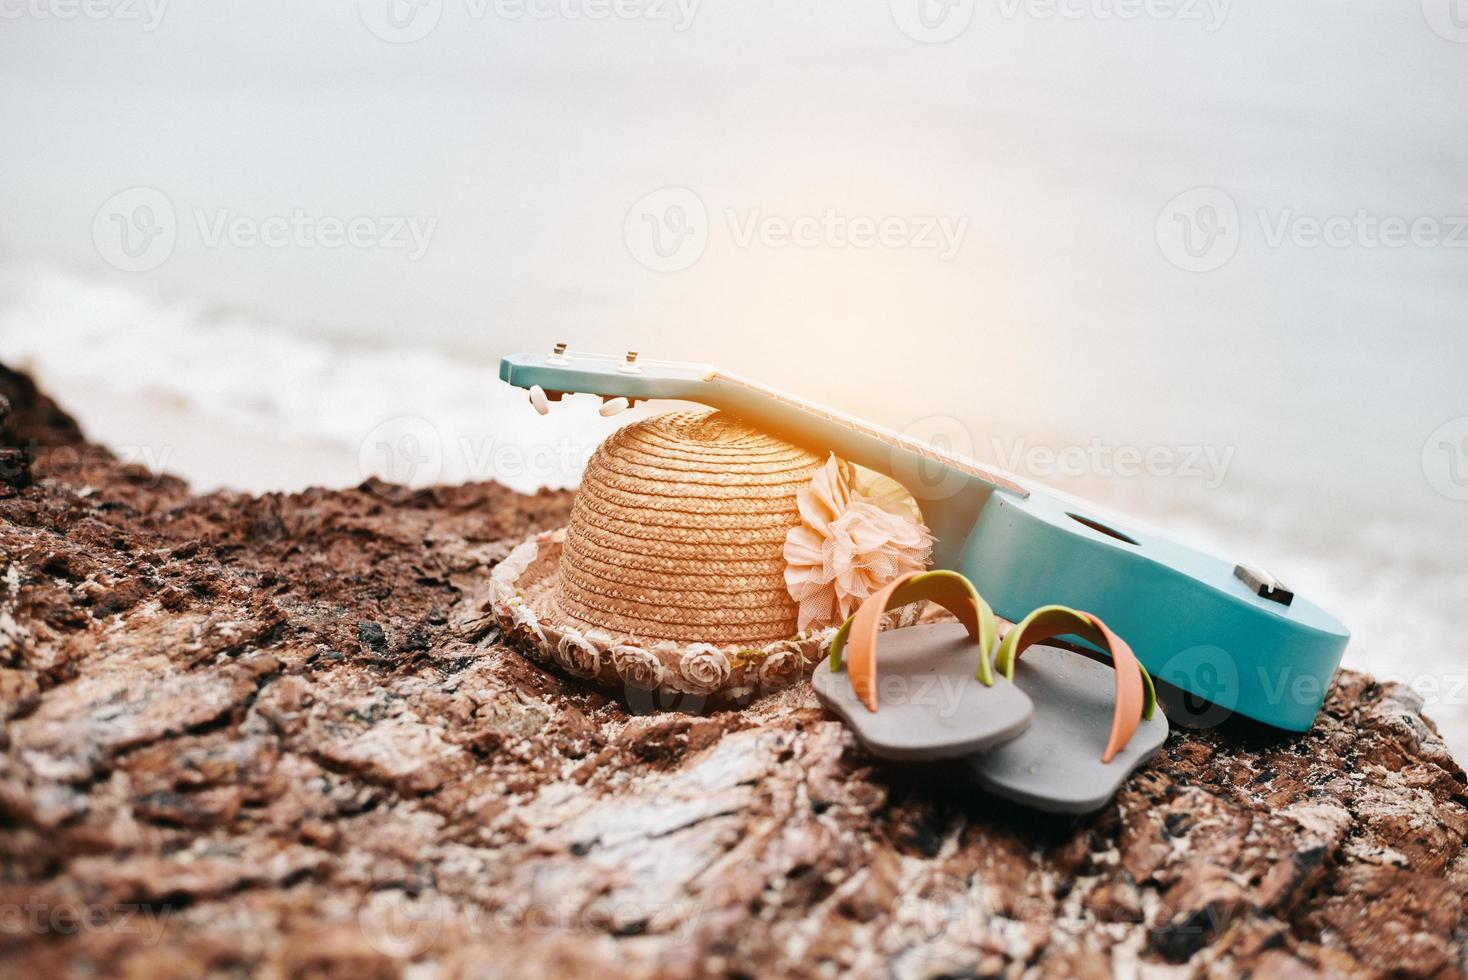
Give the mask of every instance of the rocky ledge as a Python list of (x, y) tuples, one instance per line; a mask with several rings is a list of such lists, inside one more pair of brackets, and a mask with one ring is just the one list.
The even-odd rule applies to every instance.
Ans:
[(478, 597), (489, 572), (516, 539), (567, 519), (567, 494), (517, 495), (492, 484), (409, 491), (381, 484), (289, 495), (192, 494), (183, 482), (119, 463), (21, 375), (0, 369), (0, 392), (7, 400), (0, 491), (0, 974), (18, 976), (223, 974), (397, 976), (788, 974), (1157, 976), (1462, 975), (1468, 871), (1464, 777), (1410, 690), (1342, 671), (1313, 732), (1291, 739), (1234, 724), (1173, 736), (1158, 759), (1127, 783), (1113, 806), (1086, 820), (1043, 818), (969, 790), (937, 768), (875, 766), (801, 684), (734, 712), (645, 714), (529, 663), (484, 625)]

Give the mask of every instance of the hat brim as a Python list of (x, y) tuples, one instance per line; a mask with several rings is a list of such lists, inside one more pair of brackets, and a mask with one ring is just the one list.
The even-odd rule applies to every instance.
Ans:
[(836, 628), (810, 631), (757, 647), (663, 640), (592, 628), (576, 622), (559, 609), (555, 601), (565, 528), (539, 533), (516, 546), (491, 572), (489, 597), (491, 614), (505, 637), (538, 662), (638, 701), (657, 695), (665, 707), (692, 696), (737, 702), (786, 687), (808, 676), (829, 647)]

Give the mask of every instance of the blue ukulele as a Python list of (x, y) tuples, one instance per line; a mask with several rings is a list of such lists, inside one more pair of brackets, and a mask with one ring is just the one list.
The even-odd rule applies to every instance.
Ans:
[(1142, 528), (1123, 525), (1064, 495), (706, 365), (569, 352), (562, 343), (549, 354), (514, 354), (501, 359), (500, 379), (527, 390), (540, 411), (567, 392), (602, 395), (606, 414), (645, 398), (703, 402), (812, 450), (826, 451), (895, 478), (914, 495), (936, 540), (934, 566), (960, 571), (971, 579), (999, 615), (1015, 622), (1040, 605), (1060, 604), (1093, 612), (1126, 638), (1149, 673), (1190, 695), (1186, 708), (1207, 720), (1234, 712), (1286, 730), (1307, 731), (1319, 710), (1350, 635), (1333, 616), (1258, 569), (1193, 550)]

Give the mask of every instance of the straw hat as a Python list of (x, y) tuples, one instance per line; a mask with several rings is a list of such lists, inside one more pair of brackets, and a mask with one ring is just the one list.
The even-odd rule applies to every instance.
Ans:
[(787, 585), (786, 539), (802, 521), (800, 496), (827, 461), (719, 412), (677, 412), (632, 423), (609, 437), (589, 460), (567, 527), (535, 536), (514, 549), (491, 573), (491, 611), (500, 628), (533, 656), (571, 674), (616, 688), (736, 697), (785, 685), (807, 675), (839, 624), (800, 631), (801, 609)]

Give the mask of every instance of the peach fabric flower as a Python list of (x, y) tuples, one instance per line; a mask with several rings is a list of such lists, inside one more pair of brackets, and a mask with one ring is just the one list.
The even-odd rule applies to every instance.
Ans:
[[(909, 497), (894, 506), (891, 493), (868, 493), (855, 486), (851, 466), (832, 455), (810, 484), (796, 493), (801, 523), (789, 531), (784, 544), (785, 580), (789, 593), (799, 606), (798, 627), (802, 630), (839, 625), (870, 595), (899, 575), (926, 569), (931, 557), (932, 535), (921, 522), (896, 511), (917, 512)], [(877, 502), (880, 495), (890, 507), (886, 509)]]

